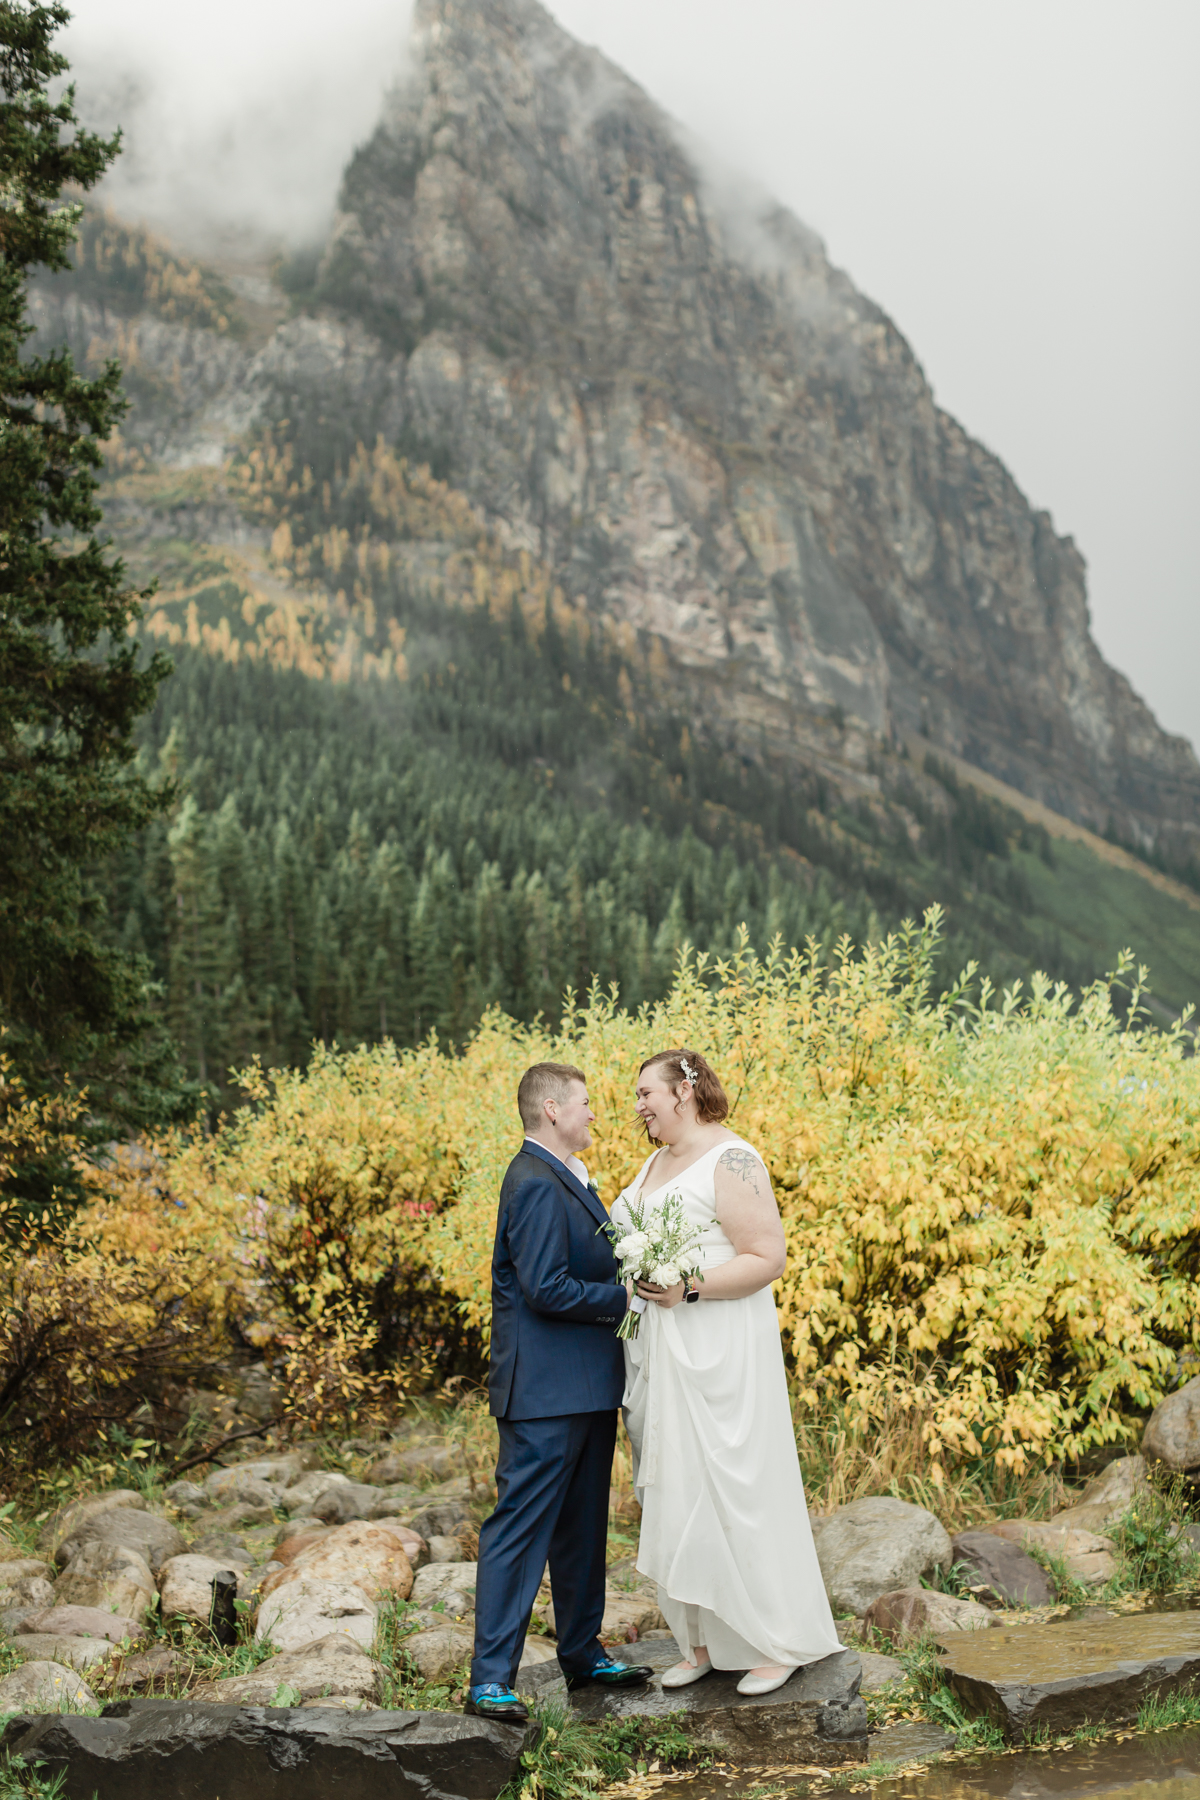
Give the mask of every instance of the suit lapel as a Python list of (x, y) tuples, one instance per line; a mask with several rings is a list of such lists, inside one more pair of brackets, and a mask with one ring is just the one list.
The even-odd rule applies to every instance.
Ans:
[(569, 1168), (542, 1146), (531, 1140), (526, 1140), (524, 1147), (525, 1151), (540, 1158), (552, 1169), (573, 1196), (580, 1200), (599, 1225), (609, 1224), (609, 1216), (598, 1196), (575, 1176)]

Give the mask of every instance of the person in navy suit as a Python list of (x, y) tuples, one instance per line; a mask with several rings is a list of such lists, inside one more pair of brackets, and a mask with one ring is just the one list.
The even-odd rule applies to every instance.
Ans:
[(549, 1562), (560, 1664), (571, 1687), (590, 1681), (617, 1688), (645, 1682), (653, 1671), (610, 1658), (598, 1638), (604, 1609), (608, 1503), (617, 1416), (624, 1388), (624, 1353), (615, 1332), (628, 1303), (610, 1242), (602, 1229), (609, 1221), (578, 1156), (591, 1145), (591, 1112), (584, 1074), (572, 1065), (542, 1063), (526, 1071), (516, 1100), (526, 1135), (502, 1182), (492, 1265), (492, 1329), (489, 1383), (490, 1411), (498, 1420), (497, 1507), (479, 1532), (474, 1651), (466, 1711), (515, 1721), (529, 1716), (512, 1688), (537, 1591)]

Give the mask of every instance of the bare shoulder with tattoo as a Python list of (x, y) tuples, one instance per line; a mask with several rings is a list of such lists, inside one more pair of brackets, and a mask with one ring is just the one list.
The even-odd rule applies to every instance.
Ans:
[(735, 1145), (722, 1153), (717, 1162), (717, 1167), (728, 1171), (737, 1177), (753, 1190), (758, 1191), (763, 1168), (761, 1160), (751, 1152)]

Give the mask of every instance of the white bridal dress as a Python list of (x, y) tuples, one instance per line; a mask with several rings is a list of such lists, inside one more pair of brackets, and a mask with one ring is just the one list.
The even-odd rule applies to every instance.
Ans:
[[(650, 1303), (626, 1352), (625, 1420), (634, 1452), (634, 1482), (643, 1511), (636, 1567), (658, 1583), (660, 1607), (684, 1655), (704, 1645), (717, 1669), (812, 1663), (840, 1649), (814, 1546), (795, 1445), (776, 1310), (770, 1287), (739, 1300), (702, 1300), (666, 1309)], [(714, 1269), (737, 1254), (715, 1215), (714, 1173), (718, 1157), (733, 1144), (759, 1154), (741, 1140), (725, 1139), (667, 1184), (640, 1196), (650, 1159), (612, 1208), (615, 1220), (627, 1224), (626, 1198), (639, 1197), (651, 1209), (678, 1195), (690, 1221), (702, 1230), (702, 1269)]]

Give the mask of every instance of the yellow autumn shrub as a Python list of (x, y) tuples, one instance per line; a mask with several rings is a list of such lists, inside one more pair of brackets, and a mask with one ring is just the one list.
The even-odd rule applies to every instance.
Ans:
[[(522, 1069), (542, 1057), (575, 1062), (586, 1070), (598, 1122), (590, 1164), (609, 1205), (648, 1152), (631, 1110), (636, 1072), (646, 1054), (676, 1044), (700, 1049), (721, 1073), (731, 1100), (730, 1126), (759, 1147), (769, 1165), (788, 1237), (789, 1265), (775, 1292), (799, 1407), (818, 1408), (835, 1393), (842, 1416), (867, 1433), (909, 1407), (919, 1426), (934, 1481), (949, 1463), (986, 1456), (1013, 1472), (1121, 1435), (1124, 1415), (1158, 1398), (1181, 1349), (1196, 1340), (1200, 1233), (1200, 1070), (1183, 1029), (1161, 1034), (1104, 982), (1077, 996), (1041, 981), (1028, 992), (932, 995), (929, 974), (939, 926), (936, 911), (925, 925), (856, 951), (845, 942), (826, 963), (815, 948), (759, 961), (745, 945), (727, 964), (685, 957), (670, 995), (633, 1016), (596, 990), (552, 1032), (490, 1014), (464, 1049), (318, 1051), (307, 1072), (250, 1073), (247, 1105), (214, 1139), (178, 1142), (167, 1157), (174, 1189), (226, 1218), (240, 1211), (246, 1293), (296, 1320), (369, 1295), (377, 1318), (387, 1271), (412, 1270), (451, 1297), (459, 1320), (487, 1337), (491, 1243), (499, 1181), (521, 1135), (513, 1098)], [(446, 1330), (446, 1316), (430, 1305), (430, 1331)]]

